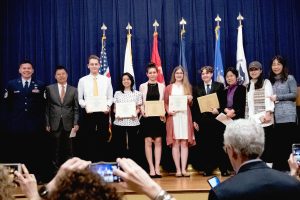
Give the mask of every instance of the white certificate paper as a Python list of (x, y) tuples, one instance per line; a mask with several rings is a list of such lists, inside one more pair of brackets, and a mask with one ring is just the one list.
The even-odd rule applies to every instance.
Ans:
[(155, 116), (164, 116), (165, 114), (165, 112), (164, 101), (159, 101), (160, 100), (156, 101), (145, 101), (145, 113), (147, 117), (152, 116), (150, 117)]
[(107, 100), (106, 96), (90, 96), (85, 99), (86, 104), (86, 108), (85, 108), (87, 113), (100, 112), (104, 112), (108, 110), (107, 101)]
[(228, 117), (223, 113), (221, 112), (216, 118), (217, 120), (221, 122), (225, 125), (227, 125), (232, 122), (234, 121), (229, 117)]
[(125, 103), (117, 103), (115, 104), (116, 108), (116, 112), (115, 116), (117, 117), (124, 118), (130, 118), (134, 116), (136, 117), (136, 103), (134, 102), (127, 102)]
[(187, 109), (187, 95), (173, 95), (169, 96), (169, 111), (186, 111)]

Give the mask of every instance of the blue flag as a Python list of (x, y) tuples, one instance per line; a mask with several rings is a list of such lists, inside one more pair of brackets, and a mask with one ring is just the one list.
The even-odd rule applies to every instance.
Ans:
[(100, 74), (108, 77), (109, 78), (111, 78), (110, 71), (109, 69), (107, 57), (106, 50), (105, 45), (106, 47), (106, 38), (104, 35), (102, 38), (102, 46), (100, 58), (100, 65), (99, 72)]
[(216, 40), (215, 43), (215, 49), (214, 66), (214, 81), (216, 81), (225, 84), (224, 74), (224, 70), (223, 66), (221, 53), (220, 46), (220, 26), (216, 26), (215, 31)]
[(185, 55), (185, 44), (186, 46), (185, 37), (185, 30), (181, 30), (181, 35), (180, 48), (179, 61), (179, 65), (181, 65), (186, 71), (187, 72), (188, 72), (187, 65), (187, 63)]

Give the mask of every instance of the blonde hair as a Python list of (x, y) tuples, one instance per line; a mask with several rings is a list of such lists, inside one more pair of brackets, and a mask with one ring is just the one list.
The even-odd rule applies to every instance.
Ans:
[(172, 84), (176, 82), (175, 75), (176, 71), (181, 70), (182, 70), (184, 77), (183, 75), (182, 85), (183, 83), (184, 93), (186, 95), (192, 95), (192, 92), (191, 85), (188, 78), (187, 71), (180, 65), (178, 66), (176, 66), (173, 70), (171, 77), (170, 84)]
[(7, 200), (12, 200), (14, 199), (12, 195), (13, 191), (12, 188), (13, 190), (14, 185), (12, 181), (12, 178), (9, 177), (9, 172), (4, 166), (0, 165), (0, 199)]

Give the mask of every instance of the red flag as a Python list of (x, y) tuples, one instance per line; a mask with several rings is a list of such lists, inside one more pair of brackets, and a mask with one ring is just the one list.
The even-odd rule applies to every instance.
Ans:
[(165, 84), (162, 68), (161, 64), (161, 60), (159, 55), (158, 46), (158, 33), (156, 32), (154, 32), (153, 37), (153, 46), (151, 60), (156, 66), (158, 70), (158, 74), (157, 81), (161, 83)]

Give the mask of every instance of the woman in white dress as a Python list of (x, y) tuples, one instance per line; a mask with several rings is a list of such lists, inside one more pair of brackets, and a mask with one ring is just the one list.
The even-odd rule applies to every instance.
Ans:
[[(173, 71), (170, 83), (166, 88), (164, 98), (165, 103), (165, 107), (168, 114), (166, 123), (167, 139), (167, 145), (172, 147), (172, 154), (173, 158), (176, 168), (176, 177), (180, 177), (183, 176), (188, 177), (189, 175), (186, 171), (187, 162), (188, 158), (188, 147), (196, 144), (194, 134), (192, 119), (190, 107), (192, 103), (192, 93), (191, 86), (189, 82), (188, 77), (186, 72), (182, 66), (176, 66)], [(169, 96), (187, 96), (187, 108), (183, 111), (177, 111), (169, 109)]]

